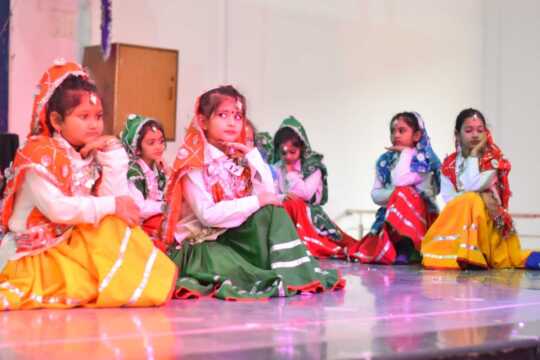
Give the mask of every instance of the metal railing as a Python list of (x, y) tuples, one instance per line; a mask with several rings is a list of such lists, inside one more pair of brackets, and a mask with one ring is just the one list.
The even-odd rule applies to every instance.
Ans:
[[(347, 209), (335, 219), (338, 222), (348, 217), (353, 216), (358, 216), (358, 223), (357, 228), (359, 237), (357, 238), (361, 239), (364, 235), (366, 231), (366, 227), (364, 224), (365, 217), (370, 216), (373, 222), (376, 210), (359, 209)], [(511, 216), (515, 219), (540, 220), (540, 214), (534, 213), (511, 213)], [(540, 238), (540, 234), (524, 234), (520, 233), (519, 236), (521, 238)], [(367, 228), (368, 230), (371, 226), (370, 224)]]

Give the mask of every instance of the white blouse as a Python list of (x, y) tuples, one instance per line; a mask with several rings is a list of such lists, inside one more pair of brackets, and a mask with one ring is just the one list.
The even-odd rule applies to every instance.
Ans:
[(457, 196), (465, 192), (481, 192), (491, 187), (496, 181), (496, 170), (488, 170), (480, 173), (479, 159), (476, 157), (470, 157), (464, 158), (461, 153), (458, 153), (456, 160), (456, 176), (458, 180), (458, 188), (457, 191), (450, 179), (443, 175), (441, 177), (441, 194), (445, 202), (448, 202)]
[(295, 195), (306, 201), (310, 201), (315, 194), (316, 198), (315, 203), (320, 203), (322, 197), (323, 191), (322, 173), (319, 169), (304, 179), (301, 169), (301, 163), (299, 159), (294, 167), (296, 169), (289, 171), (284, 175), (281, 168), (282, 167), (274, 166), (277, 174), (277, 188), (280, 193), (285, 194), (286, 182), (288, 186), (287, 192)]
[(54, 223), (69, 224), (80, 224), (84, 223), (97, 224), (104, 216), (115, 213), (115, 196), (127, 195), (127, 179), (128, 157), (124, 150), (120, 148), (105, 152), (97, 152), (95, 158), (82, 159), (79, 153), (71, 148), (68, 152), (72, 162), (73, 173), (75, 178), (78, 171), (91, 165), (94, 160), (102, 167), (102, 175), (101, 182), (97, 190), (97, 196), (76, 194), (72, 196), (66, 196), (61, 190), (38, 174), (35, 170), (29, 169), (15, 200), (13, 213), (8, 223), (11, 232), (22, 232), (27, 230), (27, 219), (34, 206)]
[[(232, 200), (225, 200), (215, 203), (212, 194), (206, 187), (202, 169), (194, 169), (188, 172), (182, 180), (183, 195), (185, 200), (183, 204), (182, 219), (176, 224), (175, 237), (179, 243), (189, 238), (197, 242), (209, 240), (215, 240), (218, 236), (229, 228), (233, 228), (239, 226), (246, 221), (248, 217), (258, 210), (260, 206), (257, 195), (263, 192), (274, 192), (274, 187), (272, 175), (270, 169), (264, 161), (258, 150), (254, 147), (245, 157), (251, 170), (253, 189), (252, 195)], [(229, 159), (222, 151), (210, 144), (205, 147), (205, 167), (211, 162), (225, 162)]]
[(384, 187), (377, 175), (375, 176), (375, 180), (371, 192), (371, 196), (376, 205), (385, 206), (388, 202), (395, 188), (399, 186), (413, 186), (419, 191), (421, 191), (430, 197), (435, 197), (436, 195), (432, 185), (432, 173), (426, 173), (428, 174), (413, 172), (410, 168), (411, 162), (416, 153), (416, 149), (412, 148), (406, 148), (400, 152), (399, 158), (391, 172), (391, 184)]

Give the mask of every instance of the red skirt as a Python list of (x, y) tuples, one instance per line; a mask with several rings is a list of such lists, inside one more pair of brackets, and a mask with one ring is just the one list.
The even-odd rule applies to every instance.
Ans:
[(150, 238), (156, 247), (166, 253), (167, 246), (161, 239), (160, 235), (160, 231), (163, 219), (163, 214), (158, 214), (148, 218), (144, 220), (143, 224), (141, 226), (144, 231)]
[(397, 187), (392, 194), (387, 205), (385, 217), (385, 221), (381, 230), (378, 234), (368, 233), (355, 248), (349, 249), (349, 256), (365, 263), (394, 264), (397, 255), (396, 244), (404, 238), (410, 239), (415, 249), (420, 252), (422, 240), (429, 227), (434, 221), (437, 215), (429, 211), (428, 204), (413, 187)]
[(284, 201), (283, 205), (285, 209), (295, 226), (300, 239), (302, 240), (312, 255), (318, 258), (334, 258), (345, 259), (345, 252), (342, 246), (341, 246), (328, 237), (323, 236), (318, 233), (311, 221), (308, 211), (308, 207), (302, 199), (288, 199)]

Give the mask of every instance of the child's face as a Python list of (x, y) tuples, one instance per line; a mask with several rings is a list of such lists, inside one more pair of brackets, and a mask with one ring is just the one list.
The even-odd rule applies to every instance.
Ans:
[(461, 146), (464, 151), (468, 151), (485, 139), (487, 135), (485, 126), (483, 122), (480, 118), (472, 116), (466, 119), (464, 122), (458, 135), (458, 139)]
[(209, 142), (213, 144), (220, 144), (233, 142), (237, 142), (240, 136), (242, 128), (244, 125), (244, 117), (241, 107), (241, 103), (232, 98), (226, 97), (221, 103), (209, 119), (205, 119), (205, 124), (206, 134)]
[(392, 125), (391, 136), (391, 141), (393, 146), (399, 146), (411, 148), (415, 146), (420, 139), (421, 134), (420, 131), (414, 131), (412, 127), (408, 125), (404, 119), (400, 117), (394, 121)]
[(301, 153), (301, 148), (293, 145), (293, 142), (291, 140), (284, 142), (281, 146), (281, 156), (283, 160), (286, 164), (293, 164), (300, 159)]
[(252, 148), (255, 146), (254, 133), (253, 128), (250, 126), (246, 126), (246, 146), (250, 147), (248, 148)]
[(69, 143), (75, 147), (83, 146), (102, 136), (104, 126), (103, 117), (103, 109), (101, 101), (99, 97), (93, 93), (83, 92), (81, 96), (79, 105), (69, 111), (62, 120), (58, 113), (51, 113), (51, 123), (56, 132), (60, 133)]
[(145, 162), (149, 164), (161, 161), (165, 148), (165, 139), (163, 133), (159, 129), (155, 127), (151, 127), (145, 134), (141, 142), (141, 157)]

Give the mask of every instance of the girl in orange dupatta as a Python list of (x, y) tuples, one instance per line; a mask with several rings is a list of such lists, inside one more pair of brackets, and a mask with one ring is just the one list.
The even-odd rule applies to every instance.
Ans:
[(184, 143), (178, 152), (166, 190), (165, 200), (167, 208), (163, 231), (163, 239), (169, 247), (168, 253), (181, 270), (175, 296), (181, 298), (208, 296), (229, 300), (264, 299), (275, 296), (289, 296), (304, 291), (316, 292), (344, 287), (344, 281), (335, 270), (323, 270), (306, 249), (275, 193), (271, 171), (256, 148), (247, 146), (245, 140), (246, 118), (246, 99), (232, 86), (222, 86), (202, 94), (195, 108), (195, 116), (185, 135)]
[(119, 141), (112, 136), (103, 136), (103, 109), (94, 85), (80, 65), (59, 60), (41, 78), (34, 102), (31, 133), (26, 143), (17, 153), (9, 173), (1, 221), (3, 236), (0, 246), (0, 306), (4, 309), (66, 308), (77, 306), (97, 307), (162, 305), (170, 298), (176, 277), (176, 266), (154, 246), (148, 237), (136, 224), (139, 216), (138, 208), (127, 194), (127, 176), (128, 158)]

